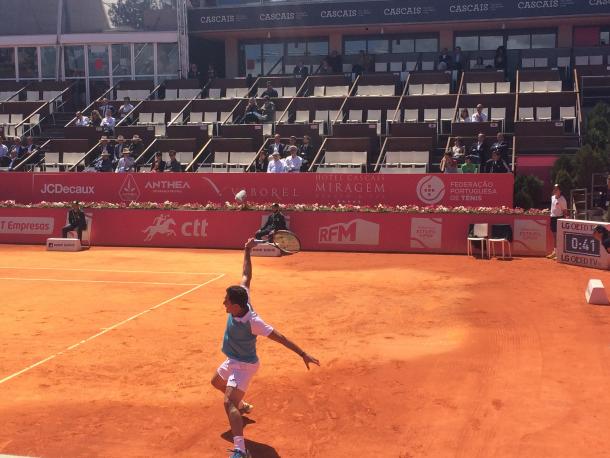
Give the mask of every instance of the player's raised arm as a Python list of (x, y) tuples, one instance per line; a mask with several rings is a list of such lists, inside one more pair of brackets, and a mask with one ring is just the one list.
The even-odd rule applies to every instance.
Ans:
[(244, 247), (244, 258), (243, 265), (242, 278), (241, 285), (249, 289), (252, 275), (251, 250), (256, 244), (253, 238), (249, 238)]
[(319, 360), (308, 354), (303, 350), (295, 343), (280, 333), (276, 330), (273, 330), (268, 336), (270, 339), (283, 345), (287, 348), (298, 354), (303, 360), (308, 370), (310, 362), (319, 366), (320, 365)]

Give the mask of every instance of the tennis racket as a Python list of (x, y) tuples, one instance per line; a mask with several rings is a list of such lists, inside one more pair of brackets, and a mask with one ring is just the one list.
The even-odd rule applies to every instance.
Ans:
[(299, 238), (293, 233), (289, 231), (285, 230), (279, 230), (274, 232), (272, 236), (272, 240), (268, 241), (260, 240), (256, 240), (257, 243), (269, 243), (275, 246), (284, 254), (288, 255), (297, 253), (301, 250), (301, 246)]

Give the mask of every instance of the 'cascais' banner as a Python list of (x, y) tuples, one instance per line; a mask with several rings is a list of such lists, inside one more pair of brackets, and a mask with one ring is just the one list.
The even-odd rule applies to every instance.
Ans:
[(249, 202), (257, 203), (278, 202), (286, 204), (296, 204), (413, 205), (434, 205), (480, 207), (513, 207), (513, 174), (337, 174), (315, 173), (283, 174), (249, 173), (238, 174), (234, 173), (140, 173), (128, 174), (106, 173), (3, 173), (0, 182), (0, 200), (14, 200), (21, 203), (29, 203), (79, 200), (83, 201), (132, 202), (223, 203), (234, 199), (235, 194), (242, 189), (246, 190)]
[(591, 14), (610, 14), (610, 0), (491, 0), (487, 1), (461, 0), (393, 0), (389, 1), (357, 2), (328, 2), (264, 6), (243, 6), (228, 8), (210, 8), (189, 10), (189, 30), (196, 31), (227, 30), (262, 28), (373, 24), (378, 23), (419, 23), (424, 22), (509, 19)]

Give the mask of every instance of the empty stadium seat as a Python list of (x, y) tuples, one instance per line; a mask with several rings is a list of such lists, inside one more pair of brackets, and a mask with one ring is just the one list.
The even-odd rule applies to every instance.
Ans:
[(210, 88), (208, 92), (208, 97), (211, 99), (219, 99), (221, 96), (221, 89), (219, 88)]
[(496, 93), (510, 93), (510, 82), (496, 82)]
[(139, 113), (138, 118), (137, 124), (152, 124), (153, 120), (153, 113)]
[(404, 112), (404, 121), (407, 122), (419, 122), (419, 110), (417, 109), (405, 109)]
[(524, 93), (529, 93), (534, 91), (534, 82), (530, 81), (521, 81), (519, 87), (519, 92)]
[(381, 122), (381, 110), (367, 110), (367, 117), (366, 122)]
[(349, 110), (348, 121), (349, 122), (354, 122), (358, 123), (362, 122), (362, 116), (363, 110)]
[(534, 81), (533, 84), (533, 91), (536, 92), (547, 92), (548, 90), (548, 81)]
[(317, 97), (323, 97), (325, 94), (325, 86), (315, 86), (314, 89), (314, 96)]
[(309, 123), (310, 121), (310, 112), (307, 110), (297, 110), (296, 113), (296, 117), (295, 122), (300, 123)]
[(562, 90), (562, 81), (549, 81), (547, 87), (548, 92), (561, 92)]
[(530, 121), (534, 120), (534, 111), (533, 107), (519, 107), (518, 114), (519, 114), (518, 119), (522, 121)]
[(552, 112), (551, 107), (537, 107), (536, 110), (536, 119), (540, 121), (550, 121), (552, 117)]
[(170, 120), (172, 123), (173, 124), (182, 124), (183, 122), (183, 114), (179, 112), (172, 112), (170, 115)]
[(174, 100), (178, 99), (178, 89), (166, 89), (165, 92), (165, 99), (168, 100)]
[(471, 83), (466, 83), (466, 93), (469, 94), (480, 94), (481, 92), (481, 83), (475, 82)]
[(325, 96), (329, 97), (330, 96), (338, 96), (343, 97), (348, 95), (349, 90), (349, 86), (326, 86), (325, 95)]
[(483, 82), (480, 86), (481, 94), (491, 94), (495, 93), (495, 88), (496, 86), (494, 82), (491, 82), (487, 83)]
[(423, 91), (423, 85), (421, 84), (409, 84), (408, 91), (409, 95), (422, 95)]
[(424, 122), (438, 122), (438, 115), (439, 111), (438, 108), (425, 108), (424, 111)]

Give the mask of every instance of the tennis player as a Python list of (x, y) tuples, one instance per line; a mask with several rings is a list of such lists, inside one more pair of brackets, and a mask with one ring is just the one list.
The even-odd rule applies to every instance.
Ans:
[(226, 295), (223, 303), (228, 314), (228, 319), (223, 342), (222, 351), (228, 357), (220, 366), (211, 381), (213, 386), (224, 393), (224, 404), (233, 436), (234, 447), (231, 451), (230, 458), (247, 458), (251, 457), (250, 453), (246, 450), (243, 432), (243, 421), (241, 415), (251, 412), (253, 406), (243, 401), (250, 382), (259, 367), (259, 362), (256, 351), (256, 342), (257, 336), (265, 336), (283, 345), (297, 354), (302, 358), (307, 368), (311, 363), (319, 365), (319, 361), (265, 322), (259, 317), (250, 304), (249, 289), (252, 276), (251, 249), (257, 244), (253, 239), (249, 239), (245, 246), (242, 280), (240, 285), (229, 286), (226, 290)]

